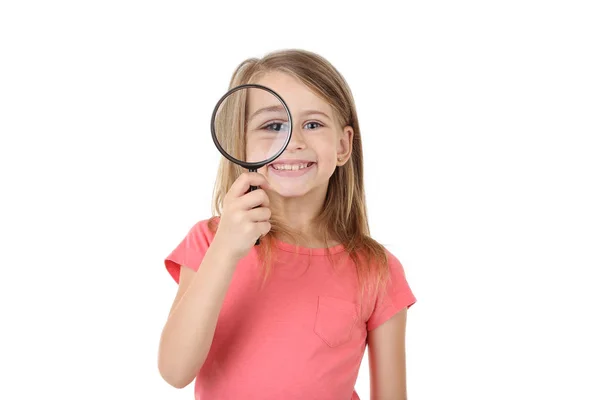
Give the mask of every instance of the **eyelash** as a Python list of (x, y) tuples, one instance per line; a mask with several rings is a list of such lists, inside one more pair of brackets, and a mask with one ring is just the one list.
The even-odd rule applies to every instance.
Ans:
[[(323, 127), (323, 124), (320, 123), (315, 121), (310, 121), (309, 123), (308, 121), (306, 125), (310, 124), (314, 124), (318, 125), (317, 128), (322, 127)], [(312, 130), (314, 130), (313, 128)]]

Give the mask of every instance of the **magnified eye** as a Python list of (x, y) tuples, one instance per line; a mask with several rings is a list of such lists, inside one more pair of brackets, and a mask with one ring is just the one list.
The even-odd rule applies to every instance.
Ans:
[(278, 122), (274, 122), (264, 126), (263, 129), (273, 131), (279, 132), (282, 131), (286, 131), (287, 133), (287, 124), (285, 123)]

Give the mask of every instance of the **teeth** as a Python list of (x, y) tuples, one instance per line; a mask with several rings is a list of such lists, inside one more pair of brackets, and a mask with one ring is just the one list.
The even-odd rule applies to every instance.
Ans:
[(287, 170), (296, 171), (302, 169), (307, 168), (309, 163), (303, 163), (301, 164), (273, 164), (272, 167), (278, 170)]

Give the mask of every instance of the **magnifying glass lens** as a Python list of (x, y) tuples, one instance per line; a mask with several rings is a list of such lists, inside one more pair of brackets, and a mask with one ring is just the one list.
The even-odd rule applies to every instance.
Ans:
[(215, 111), (213, 123), (214, 137), (221, 149), (231, 157), (233, 162), (243, 165), (249, 163), (265, 163), (282, 151), (288, 143), (291, 130), (291, 124), (288, 111), (284, 103), (275, 95), (269, 91), (258, 87), (245, 87), (229, 93), (222, 100)]

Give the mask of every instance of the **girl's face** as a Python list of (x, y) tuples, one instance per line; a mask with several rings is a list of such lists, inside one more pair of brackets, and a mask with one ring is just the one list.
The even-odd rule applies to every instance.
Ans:
[[(325, 195), (329, 180), (337, 166), (343, 165), (350, 156), (353, 131), (351, 127), (341, 127), (335, 119), (332, 107), (295, 77), (281, 72), (269, 72), (255, 83), (271, 88), (283, 98), (291, 112), (293, 124), (292, 137), (284, 152), (272, 163), (258, 170), (267, 178), (273, 190), (283, 197), (299, 197), (315, 191)], [(260, 107), (260, 99), (250, 95), (247, 106), (249, 115)], [(252, 159), (252, 149), (246, 146), (247, 159)]]

